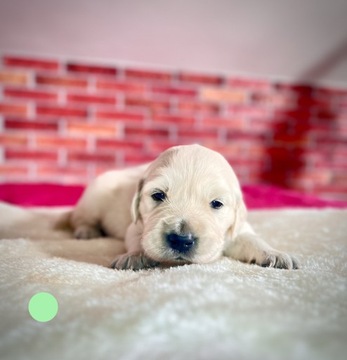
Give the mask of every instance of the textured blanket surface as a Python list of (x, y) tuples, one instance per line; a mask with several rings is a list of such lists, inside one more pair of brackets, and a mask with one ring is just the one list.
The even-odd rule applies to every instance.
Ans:
[[(110, 359), (275, 359), (345, 359), (347, 352), (347, 264), (346, 258), (347, 210), (294, 210), (258, 211), (250, 213), (250, 219), (255, 228), (273, 245), (280, 249), (295, 254), (301, 263), (301, 269), (291, 271), (263, 268), (223, 258), (219, 261), (208, 265), (189, 265), (173, 268), (142, 271), (115, 271), (106, 267), (115, 255), (123, 250), (122, 242), (110, 239), (99, 239), (88, 241), (74, 241), (69, 233), (59, 232), (52, 233), (50, 224), (43, 212), (28, 216), (27, 212), (3, 205), (0, 209), (0, 287), (0, 356), (1, 360)], [(57, 298), (59, 305), (58, 315), (48, 323), (35, 322), (28, 313), (28, 301), (36, 292), (48, 291)], [(37, 239), (28, 240), (29, 235)]]

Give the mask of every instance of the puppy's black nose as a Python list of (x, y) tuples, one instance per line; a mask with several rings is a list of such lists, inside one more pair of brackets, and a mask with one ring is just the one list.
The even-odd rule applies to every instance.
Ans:
[(196, 239), (191, 233), (180, 235), (175, 233), (171, 233), (166, 235), (166, 238), (167, 242), (171, 249), (172, 249), (179, 252), (180, 253), (186, 253), (191, 250), (195, 243)]

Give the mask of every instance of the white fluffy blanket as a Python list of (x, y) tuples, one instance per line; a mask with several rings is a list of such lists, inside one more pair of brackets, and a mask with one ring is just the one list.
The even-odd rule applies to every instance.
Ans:
[[(250, 219), (256, 229), (274, 246), (297, 255), (301, 263), (301, 269), (292, 271), (263, 268), (226, 259), (207, 265), (195, 265), (135, 272), (112, 270), (106, 267), (116, 253), (122, 251), (123, 245), (118, 240), (102, 239), (87, 241), (72, 240), (68, 233), (52, 233), (49, 222), (44, 215), (30, 215), (16, 208), (1, 206), (0, 211), (0, 231), (2, 239), (0, 243), (0, 359), (5, 360), (132, 359), (204, 359), (208, 360), (235, 359), (316, 359), (345, 359), (347, 352), (347, 267), (346, 262), (347, 210), (305, 210), (259, 211), (250, 213)], [(48, 291), (56, 297), (59, 303), (59, 314), (48, 323), (38, 323), (30, 317), (27, 309), (29, 300), (36, 292)], [(28, 235), (34, 236), (39, 240), (27, 240)]]

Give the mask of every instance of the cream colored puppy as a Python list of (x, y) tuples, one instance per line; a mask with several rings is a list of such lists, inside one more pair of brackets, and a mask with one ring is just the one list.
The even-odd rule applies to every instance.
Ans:
[(92, 185), (87, 188), (72, 215), (75, 238), (92, 238), (106, 234), (113, 237), (125, 239), (126, 253), (117, 257), (111, 265), (117, 269), (131, 269), (136, 270), (161, 264), (206, 263), (212, 262), (224, 255), (240, 261), (271, 267), (293, 269), (298, 267), (296, 260), (288, 254), (275, 250), (257, 235), (246, 221), (246, 210), (238, 180), (233, 170), (223, 156), (216, 152), (198, 145), (189, 145), (170, 148), (161, 154), (156, 160), (149, 164), (125, 170), (108, 172), (98, 177)]

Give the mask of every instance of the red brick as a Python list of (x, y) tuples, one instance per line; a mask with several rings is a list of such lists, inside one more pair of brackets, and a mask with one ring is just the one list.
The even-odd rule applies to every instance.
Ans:
[(246, 157), (257, 160), (264, 159), (267, 154), (267, 151), (265, 142), (260, 140), (254, 140), (246, 141), (248, 140), (243, 141), (243, 140), (239, 142), (243, 144), (243, 150), (244, 152)]
[(170, 81), (173, 77), (172, 74), (165, 72), (154, 71), (148, 70), (130, 69), (126, 69), (125, 72), (125, 76), (130, 79), (154, 80), (166, 81)]
[(97, 124), (81, 122), (69, 122), (67, 125), (67, 129), (68, 133), (75, 135), (79, 135), (84, 136), (88, 135), (97, 136), (110, 136), (114, 137), (118, 132), (118, 130), (116, 126), (109, 124), (101, 124), (99, 123)]
[(41, 101), (57, 101), (58, 97), (57, 93), (50, 92), (46, 91), (30, 89), (20, 88), (7, 88), (5, 89), (4, 90), (4, 95), (5, 97), (14, 98), (21, 98), (34, 100)]
[(309, 187), (329, 185), (332, 179), (332, 172), (329, 168), (324, 170), (322, 169), (315, 170), (314, 168), (309, 171), (302, 171), (298, 173), (292, 175), (289, 182), (292, 186), (297, 187), (304, 188)]
[(29, 160), (38, 161), (56, 161), (58, 160), (58, 156), (57, 152), (36, 150), (37, 151), (31, 150), (22, 150), (6, 149), (5, 152), (5, 160), (21, 160), (25, 161)]
[(320, 147), (325, 146), (334, 146), (344, 142), (341, 138), (327, 129), (320, 129), (316, 128), (310, 130), (309, 135), (312, 140), (316, 144)]
[(115, 67), (103, 66), (98, 66), (86, 64), (72, 63), (68, 63), (67, 65), (67, 69), (69, 72), (78, 73), (90, 74), (105, 75), (115, 76), (117, 74), (117, 70)]
[(213, 129), (206, 130), (204, 129), (189, 129), (179, 128), (178, 131), (178, 137), (181, 141), (183, 137), (190, 140), (190, 142), (198, 141), (203, 141), (207, 140), (216, 139), (218, 138), (218, 134), (217, 130)]
[(193, 113), (199, 113), (207, 115), (210, 114), (218, 114), (220, 110), (220, 106), (218, 104), (199, 102), (180, 101), (177, 106), (177, 108), (180, 112)]
[(271, 112), (268, 108), (264, 107), (249, 106), (245, 105), (244, 106), (240, 105), (233, 105), (229, 107), (229, 114), (233, 116), (240, 116), (252, 118), (257, 118), (268, 117)]
[(159, 94), (173, 96), (192, 97), (196, 97), (198, 92), (194, 89), (184, 88), (173, 87), (153, 86), (151, 91), (155, 94)]
[(269, 157), (274, 161), (281, 163), (283, 160), (283, 166), (285, 166), (286, 162), (286, 161), (293, 160), (297, 161), (298, 164), (303, 157), (305, 153), (305, 150), (300, 147), (294, 148), (288, 148), (280, 146), (272, 146), (266, 148), (266, 152)]
[(339, 144), (332, 149), (332, 154), (335, 156), (340, 156), (345, 158), (346, 160), (347, 158), (347, 149), (346, 144), (345, 142), (341, 142), (343, 143)]
[(7, 147), (11, 146), (15, 146), (17, 147), (22, 146), (24, 147), (28, 145), (28, 139), (25, 135), (5, 133), (0, 134), (0, 146), (7, 146)]
[(227, 103), (242, 104), (246, 102), (247, 100), (247, 94), (245, 91), (241, 90), (236, 90), (224, 88), (215, 88), (210, 87), (206, 88), (202, 88), (200, 92), (200, 96), (203, 101), (210, 101)]
[(293, 93), (300, 97), (303, 96), (310, 96), (313, 92), (313, 88), (311, 85), (301, 84), (294, 84), (278, 83), (274, 85), (274, 89), (278, 91), (288, 91)]
[(177, 116), (171, 115), (154, 115), (153, 117), (153, 121), (157, 123), (164, 123), (180, 125), (192, 125), (195, 123), (195, 119), (192, 117)]
[(159, 100), (152, 100), (143, 98), (131, 97), (126, 97), (125, 100), (125, 105), (131, 107), (135, 107), (146, 108), (151, 111), (155, 112), (157, 111), (161, 111), (165, 110), (166, 111), (170, 110), (171, 105), (169, 101)]
[(58, 129), (58, 124), (56, 121), (44, 120), (42, 119), (30, 120), (18, 118), (6, 118), (4, 124), (5, 129), (10, 130), (18, 130), (25, 131), (23, 130), (44, 131), (57, 131)]
[(28, 109), (27, 105), (22, 104), (6, 103), (0, 103), (0, 114), (9, 115), (19, 115), (24, 116), (28, 115)]
[(20, 165), (4, 164), (0, 164), (0, 176), (10, 177), (11, 176), (27, 176), (29, 172), (29, 170), (27, 166), (25, 165)]
[(217, 76), (207, 75), (203, 74), (193, 73), (183, 72), (185, 73), (181, 73), (178, 75), (178, 79), (183, 82), (208, 85), (221, 85), (224, 81), (223, 77)]
[(151, 162), (155, 159), (155, 156), (153, 155), (145, 154), (137, 152), (132, 152), (128, 153), (129, 152), (125, 153), (124, 158), (125, 164), (129, 165), (142, 164), (146, 163)]
[(0, 83), (11, 85), (27, 85), (28, 83), (28, 78), (27, 74), (18, 72), (8, 71), (0, 71)]
[(76, 165), (72, 166), (45, 165), (45, 164), (41, 165), (39, 164), (36, 171), (37, 175), (42, 181), (47, 179), (55, 182), (58, 178), (60, 183), (75, 183), (84, 185), (87, 181), (88, 174), (88, 170), (84, 163), (81, 167), (77, 167)]
[(268, 81), (264, 80), (256, 80), (248, 78), (232, 78), (228, 80), (228, 84), (232, 87), (244, 88), (251, 89), (269, 89), (272, 87), (272, 83)]
[(324, 97), (328, 97), (343, 96), (347, 96), (347, 91), (346, 89), (330, 88), (321, 88), (319, 87), (314, 89), (314, 95), (320, 97), (320, 96), (324, 98)]
[(326, 167), (327, 161), (326, 157), (323, 153), (319, 151), (315, 151), (314, 149), (310, 150), (307, 150), (305, 154), (305, 164), (309, 167)]
[(230, 157), (226, 157), (227, 160), (234, 169), (240, 171), (244, 172), (244, 169), (253, 173), (257, 173), (256, 172), (260, 173), (263, 169), (264, 163), (261, 159), (243, 158), (238, 157), (235, 153)]
[(339, 111), (346, 113), (347, 113), (347, 96), (346, 96), (342, 98), (341, 98), (336, 101), (337, 103), (337, 105), (336, 105)]
[(323, 199), (347, 202), (347, 189), (346, 187), (342, 188), (330, 187), (325, 187), (322, 189), (314, 189), (313, 193), (317, 196)]
[(106, 163), (110, 165), (110, 166), (114, 166), (115, 164), (115, 155), (111, 154), (91, 153), (80, 151), (76, 151), (72, 152), (68, 152), (68, 162), (92, 163)]
[(247, 167), (239, 170), (243, 171), (242, 172), (238, 172), (237, 169), (234, 169), (236, 173), (241, 184), (246, 185), (251, 185), (258, 184), (262, 182), (261, 172), (257, 171), (252, 171)]
[(266, 135), (261, 133), (256, 132), (252, 133), (247, 131), (242, 131), (235, 129), (228, 129), (226, 133), (227, 140), (232, 142), (239, 141), (249, 141), (247, 142), (261, 141), (265, 142), (266, 140)]
[(100, 110), (99, 110), (97, 110), (96, 113), (95, 117), (98, 119), (106, 120), (108, 119), (112, 120), (129, 121), (136, 121), (136, 122), (145, 120), (144, 119), (144, 115), (141, 113), (132, 112), (126, 111), (121, 112), (121, 111)]
[(36, 137), (36, 143), (38, 147), (43, 148), (57, 148), (61, 147), (66, 148), (86, 148), (87, 144), (87, 140), (86, 139), (76, 138), (69, 138), (63, 137), (65, 138), (53, 136), (45, 136), (41, 135)]
[(123, 163), (122, 163), (120, 167), (118, 163), (117, 163), (114, 165), (110, 165), (106, 163), (100, 163), (102, 164), (96, 163), (97, 164), (93, 164), (93, 178), (94, 178), (99, 175), (104, 173), (107, 171), (114, 169), (114, 170), (119, 169), (123, 169), (129, 166)]
[(307, 133), (313, 128), (313, 124), (307, 121), (303, 121), (299, 119), (291, 119), (288, 121), (280, 121), (278, 124), (274, 123), (273, 126), (274, 131), (279, 133), (283, 131), (284, 127), (282, 126), (285, 126), (286, 131), (291, 130), (291, 132), (298, 134), (302, 134)]
[(298, 107), (308, 108), (315, 107), (331, 111), (331, 109), (334, 105), (334, 100), (335, 99), (326, 97), (324, 98), (313, 98), (313, 97), (309, 95), (307, 96), (303, 96), (299, 97), (298, 102), (297, 100)]
[(300, 135), (293, 133), (295, 134), (288, 134), (284, 133), (282, 134), (275, 134), (274, 139), (275, 146), (276, 145), (280, 145), (284, 146), (291, 145), (301, 146), (305, 146), (309, 144), (309, 139), (307, 134)]
[(322, 120), (328, 121), (332, 121), (336, 119), (338, 115), (338, 113), (334, 111), (327, 108), (323, 108), (319, 109), (316, 109), (314, 116), (315, 117)]
[(71, 93), (67, 94), (67, 101), (73, 103), (81, 103), (94, 104), (98, 104), (115, 105), (116, 103), (116, 98), (113, 96), (100, 95), (80, 94), (74, 94)]
[(332, 177), (332, 184), (336, 186), (337, 187), (345, 188), (347, 191), (347, 172), (345, 171), (343, 172), (335, 172)]
[(206, 146), (218, 152), (227, 158), (231, 158), (238, 157), (244, 149), (244, 145), (242, 143), (238, 142), (234, 142), (225, 144), (226, 145), (222, 145), (219, 143), (211, 143), (211, 144), (207, 142), (205, 145)]
[(88, 114), (87, 109), (83, 108), (77, 108), (65, 106), (66, 107), (60, 106), (48, 106), (38, 105), (36, 108), (36, 113), (39, 115), (45, 116), (64, 117), (77, 117), (86, 118)]
[(126, 137), (131, 136), (135, 136), (139, 137), (143, 140), (143, 137), (168, 137), (169, 135), (169, 130), (166, 128), (162, 128), (142, 127), (138, 127), (127, 125), (126, 124), (124, 131), (125, 138)]
[(123, 92), (130, 93), (138, 93), (142, 94), (146, 92), (148, 87), (144, 84), (137, 83), (133, 82), (129, 82), (125, 81), (125, 82), (106, 80), (97, 80), (96, 84), (96, 88), (102, 90), (110, 90)]
[(96, 147), (97, 149), (106, 150), (115, 150), (115, 151), (119, 150), (126, 151), (142, 151), (144, 146), (142, 142), (126, 141), (111, 139), (97, 139), (96, 142)]
[(220, 128), (226, 128), (238, 130), (244, 130), (245, 128), (244, 120), (243, 119), (233, 118), (210, 117), (208, 118), (203, 118), (202, 121), (202, 126)]
[(268, 133), (270, 134), (274, 132), (276, 133), (276, 124), (272, 121), (271, 117), (270, 119), (263, 118), (265, 119), (259, 118), (261, 119), (250, 119), (246, 121), (244, 130), (249, 132), (253, 134), (254, 133)]
[(257, 105), (286, 108), (291, 108), (297, 105), (296, 97), (291, 94), (285, 93), (276, 93), (272, 92), (270, 93), (260, 92), (258, 91), (251, 94), (251, 102)]
[(335, 156), (329, 163), (332, 168), (342, 170), (346, 172), (347, 174), (347, 159), (344, 157)]
[(164, 141), (152, 141), (150, 138), (150, 141), (146, 144), (146, 148), (150, 154), (153, 154), (157, 156), (162, 152), (171, 147), (175, 146), (180, 145), (179, 143), (171, 141), (166, 140)]
[(59, 68), (59, 64), (57, 61), (51, 60), (46, 60), (42, 59), (32, 58), (13, 56), (6, 56), (3, 61), (6, 66), (13, 67), (19, 67), (40, 70), (58, 70)]
[(49, 75), (45, 74), (47, 75), (38, 75), (36, 78), (36, 83), (40, 85), (46, 85), (64, 87), (71, 87), (86, 88), (88, 85), (88, 81), (84, 78), (68, 76), (57, 76)]

